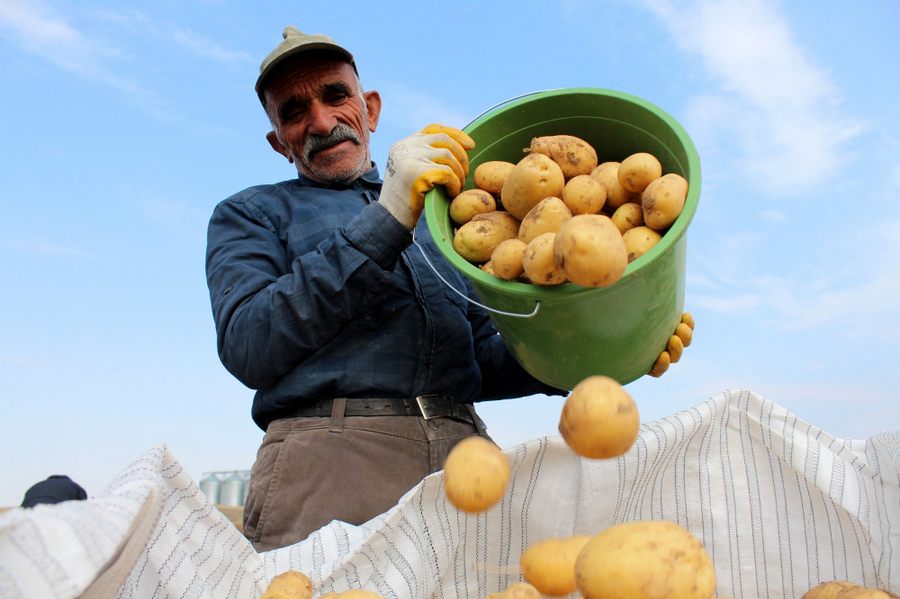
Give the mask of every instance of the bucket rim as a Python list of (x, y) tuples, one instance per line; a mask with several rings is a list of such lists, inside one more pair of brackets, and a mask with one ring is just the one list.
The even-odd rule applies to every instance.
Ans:
[[(477, 285), (527, 298), (576, 297), (586, 294), (611, 289), (637, 276), (646, 268), (665, 255), (674, 246), (680, 242), (695, 214), (699, 200), (701, 181), (701, 167), (699, 155), (691, 138), (681, 124), (667, 111), (643, 98), (623, 91), (597, 87), (571, 87), (526, 93), (496, 105), (478, 116), (462, 129), (468, 134), (488, 120), (526, 104), (559, 96), (582, 95), (593, 95), (614, 98), (638, 106), (662, 120), (682, 145), (687, 159), (687, 164), (681, 165), (682, 171), (688, 173), (688, 192), (682, 212), (654, 247), (646, 253), (627, 265), (622, 277), (610, 286), (601, 288), (581, 286), (571, 282), (550, 286), (542, 286), (516, 281), (506, 281), (487, 273), (452, 250), (452, 244), (449, 252), (442, 252), (451, 264)], [(436, 195), (440, 194), (446, 197), (446, 192), (441, 186), (428, 192), (425, 197), (425, 209), (427, 225), (433, 237), (441, 235), (438, 224)]]

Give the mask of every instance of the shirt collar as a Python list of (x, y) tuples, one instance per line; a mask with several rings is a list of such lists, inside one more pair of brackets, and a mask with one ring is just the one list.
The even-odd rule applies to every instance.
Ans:
[[(372, 162), (372, 168), (359, 177), (357, 181), (361, 180), (365, 183), (371, 185), (381, 185), (382, 181), (377, 166)], [(305, 185), (327, 188), (331, 188), (350, 187), (345, 185), (336, 183), (330, 184), (324, 184), (313, 180), (298, 172), (298, 180)]]

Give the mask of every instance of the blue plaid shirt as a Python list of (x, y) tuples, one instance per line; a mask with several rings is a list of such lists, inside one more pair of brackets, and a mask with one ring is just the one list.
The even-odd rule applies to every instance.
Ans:
[[(251, 187), (219, 203), (209, 222), (206, 270), (221, 362), (238, 380), (255, 391), (251, 417), (264, 431), (270, 421), (305, 403), (336, 397), (412, 397), (428, 393), (447, 393), (462, 403), (558, 392), (529, 376), (508, 352), (485, 312), (457, 295), (436, 276), (411, 241), (411, 234), (377, 202), (382, 183), (375, 167), (350, 185), (322, 185), (302, 176), (276, 184)], [(415, 237), (445, 279), (475, 297), (466, 280), (442, 258), (421, 218)]]

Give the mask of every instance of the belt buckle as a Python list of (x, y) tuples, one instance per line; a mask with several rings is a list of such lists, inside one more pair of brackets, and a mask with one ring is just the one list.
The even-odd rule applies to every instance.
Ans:
[(440, 416), (437, 414), (429, 413), (428, 402), (433, 399), (441, 397), (441, 395), (434, 392), (433, 394), (417, 395), (415, 399), (420, 412), (424, 420), (428, 420)]

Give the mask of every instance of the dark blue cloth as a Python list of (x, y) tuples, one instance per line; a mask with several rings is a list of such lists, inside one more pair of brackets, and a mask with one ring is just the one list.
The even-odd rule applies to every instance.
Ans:
[(51, 475), (46, 479), (31, 486), (24, 495), (21, 507), (29, 508), (39, 504), (54, 504), (70, 500), (83, 500), (87, 498), (86, 492), (81, 486), (66, 475)]
[[(305, 403), (336, 397), (411, 397), (428, 393), (448, 393), (462, 403), (557, 392), (528, 375), (506, 349), (485, 311), (459, 297), (436, 276), (412, 242), (410, 233), (376, 202), (382, 185), (375, 167), (351, 185), (321, 185), (302, 176), (281, 183), (251, 187), (219, 203), (209, 222), (206, 270), (220, 358), (227, 369), (245, 385), (255, 390), (252, 418), (264, 431), (270, 421)], [(431, 262), (454, 287), (476, 297), (464, 277), (445, 261), (432, 240), (423, 217), (417, 226), (416, 241), (427, 250)]]

